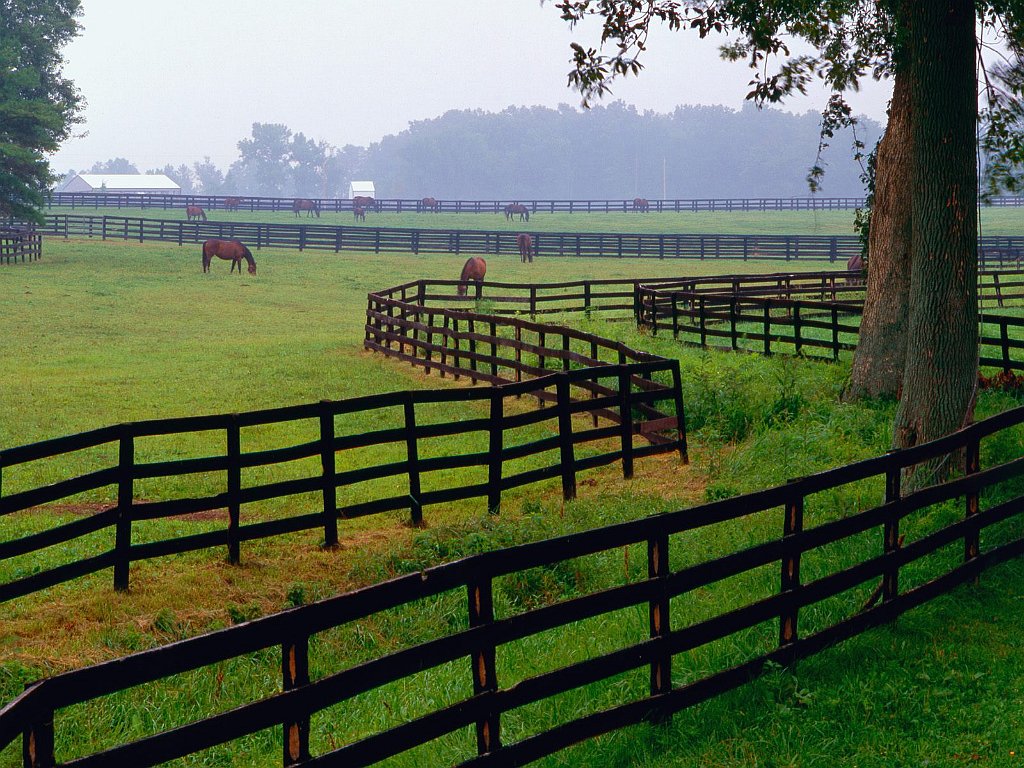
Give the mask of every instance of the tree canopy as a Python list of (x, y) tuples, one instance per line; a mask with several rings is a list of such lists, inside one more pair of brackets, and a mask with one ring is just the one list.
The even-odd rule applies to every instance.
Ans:
[(79, 113), (83, 101), (73, 83), (62, 75), (62, 48), (79, 33), (80, 1), (75, 0), (0, 0), (0, 217), (40, 221), (45, 192), (54, 179), (45, 155), (57, 150), (61, 142), (70, 136), (73, 126), (81, 121)]

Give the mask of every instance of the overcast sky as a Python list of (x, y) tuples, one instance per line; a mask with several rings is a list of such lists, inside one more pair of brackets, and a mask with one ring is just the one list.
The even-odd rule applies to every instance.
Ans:
[[(570, 40), (596, 44), (595, 27), (570, 30), (550, 0), (542, 5), (536, 0), (84, 0), (83, 34), (66, 49), (66, 72), (87, 99), (83, 137), (71, 139), (52, 159), (56, 171), (87, 168), (94, 162), (122, 156), (144, 169), (197, 161), (207, 154), (224, 170), (237, 156), (237, 141), (250, 134), (252, 122), (277, 122), (334, 145), (364, 145), (406, 128), (410, 121), (432, 118), (452, 109), (477, 108), (496, 112), (508, 106), (579, 104), (579, 96), (566, 86)], [(651, 35), (645, 71), (614, 86), (614, 97), (641, 108), (666, 112), (681, 104), (719, 104), (740, 109), (751, 75), (745, 65), (719, 61), (717, 47), (724, 38), (701, 41), (695, 34), (658, 29)], [(890, 86), (872, 83), (850, 99), (857, 111), (883, 122)], [(821, 92), (787, 103), (784, 108), (799, 112), (820, 108), (826, 96)]]

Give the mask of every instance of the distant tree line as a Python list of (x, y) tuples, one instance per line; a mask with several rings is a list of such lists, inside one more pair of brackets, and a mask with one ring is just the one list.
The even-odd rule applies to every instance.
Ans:
[[(149, 173), (165, 173), (189, 193), (322, 197), (345, 197), (352, 179), (373, 180), (381, 197), (469, 199), (548, 199), (661, 198), (734, 198), (807, 196), (807, 173), (816, 161), (820, 131), (820, 114), (809, 112), (802, 115), (747, 105), (739, 111), (720, 106), (682, 106), (667, 114), (644, 112), (618, 102), (582, 111), (572, 107), (510, 107), (497, 114), (474, 110), (452, 110), (437, 118), (413, 122), (408, 129), (365, 147), (349, 145), (340, 148), (292, 131), (284, 124), (254, 123), (250, 137), (238, 141), (239, 157), (224, 173), (206, 156), (202, 162), (152, 169)], [(862, 169), (852, 156), (853, 134), (836, 134), (822, 158), (828, 167), (820, 193), (829, 196), (862, 196)], [(89, 172), (138, 173), (137, 167), (123, 157), (94, 164)], [(858, 138), (870, 149), (878, 139), (882, 126), (865, 118), (860, 122)]]

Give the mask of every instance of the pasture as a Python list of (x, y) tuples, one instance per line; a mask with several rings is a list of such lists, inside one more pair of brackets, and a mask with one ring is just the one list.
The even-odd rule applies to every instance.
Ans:
[[(229, 221), (271, 223), (298, 223), (351, 226), (547, 232), (590, 232), (671, 234), (826, 235), (853, 235), (853, 211), (799, 211), (660, 213), (533, 213), (528, 221), (506, 221), (504, 214), (367, 213), (365, 220), (356, 220), (352, 214), (324, 212), (320, 217), (295, 216), (292, 212), (247, 211), (243, 208), (237, 211), (211, 210), (206, 212), (210, 221)], [(180, 208), (128, 208), (50, 207), (47, 212), (57, 214), (88, 213), (185, 221), (186, 212), (183, 204)], [(981, 230), (984, 235), (1018, 235), (1024, 224), (1024, 208), (981, 208)]]
[[(226, 566), (214, 552), (161, 560), (144, 570), (127, 595), (113, 595), (107, 577), (89, 578), (1, 607), (0, 688), (5, 702), (30, 678), (186, 636), (475, 551), (636, 517), (752, 489), (880, 452), (887, 447), (891, 405), (839, 406), (846, 366), (684, 351), (669, 338), (640, 335), (630, 323), (576, 322), (639, 347), (680, 358), (695, 467), (685, 469), (670, 457), (639, 461), (633, 482), (620, 481), (614, 468), (582, 477), (579, 500), (563, 507), (555, 484), (513, 494), (499, 519), (455, 507), (427, 515), (428, 530), (412, 531), (397, 517), (375, 516), (341, 528), (342, 548), (324, 553), (308, 535), (247, 544), (240, 567)], [(6, 391), (0, 445), (18, 445), (126, 420), (259, 408), (442, 384), (440, 380), (360, 350), (366, 291), (421, 277), (456, 277), (464, 259), (438, 256), (347, 256), (273, 251), (256, 252), (257, 275), (229, 275), (226, 261), (202, 275), (198, 247), (62, 241), (50, 238), (42, 262), (0, 270), (0, 310), (9, 324), (4, 349)], [(585, 744), (551, 760), (549, 764), (730, 765), (954, 765), (973, 760), (1014, 766), (1024, 744), (1021, 564), (1012, 563), (984, 576), (981, 584), (919, 609), (890, 629), (879, 630), (676, 717), (668, 729), (640, 727)], [(127, 693), (75, 711), (61, 723), (61, 743), (82, 750), (104, 744), (110, 727), (132, 735), (190, 719), (196, 710), (221, 711), (253, 690), (274, 689), (278, 658), (257, 654), (230, 668), (170, 678), (165, 686)], [(417, 687), (394, 686), (325, 713), (335, 724), (318, 732), (321, 745), (411, 717), (427, 698), (446, 700), (460, 684), (454, 670), (442, 669), (413, 681)], [(526, 282), (599, 277), (667, 276), (756, 269), (747, 264), (558, 259), (522, 264), (511, 255), (488, 261), (488, 279)], [(320, 652), (335, 669), (409, 643), (438, 623), (458, 621), (453, 605), (412, 607), (383, 621), (330, 634)], [(637, 612), (625, 612), (526, 644), (502, 676), (509, 679), (620, 643), (617, 639), (646, 629)], [(536, 573), (528, 583), (508, 585), (503, 600), (540, 601), (573, 593), (582, 584), (616, 583), (645, 564), (640, 552), (578, 564), (576, 571)], [(249, 738), (238, 752), (215, 750), (187, 765), (271, 765), (280, 762), (280, 729)], [(522, 713), (512, 732), (531, 732), (571, 714), (580, 696), (599, 700), (609, 692), (597, 686)], [(444, 740), (436, 748), (408, 754), (395, 764), (432, 766), (457, 760), (456, 745)], [(755, 539), (767, 532), (740, 526), (723, 539), (694, 539), (694, 551), (727, 551), (736, 537)], [(750, 584), (730, 583), (697, 599), (721, 604), (739, 599)], [(1009, 396), (983, 393), (978, 408), (983, 415), (1007, 407)], [(41, 511), (70, 517), (106, 501), (92, 497), (81, 508)], [(209, 521), (180, 518), (162, 525), (201, 530)], [(644, 686), (644, 674), (615, 680), (614, 686)], [(19, 757), (13, 746), (0, 754), (0, 765), (16, 765)], [(609, 215), (616, 223), (672, 217)], [(837, 498), (832, 515), (858, 502)], [(740, 649), (721, 646), (711, 656), (727, 657)], [(3, 525), (32, 526), (30, 514)], [(440, 217), (418, 215), (415, 226)], [(714, 660), (695, 655), (697, 666)]]

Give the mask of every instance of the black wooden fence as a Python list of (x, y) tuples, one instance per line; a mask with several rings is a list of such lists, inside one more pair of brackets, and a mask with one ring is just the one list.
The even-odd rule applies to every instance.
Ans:
[[(126, 193), (53, 193), (47, 203), (51, 206), (82, 208), (181, 208), (187, 205), (199, 205), (209, 210), (238, 210), (291, 212), (295, 197), (181, 195)], [(437, 200), (435, 206), (425, 205), (423, 199), (379, 199), (374, 201), (373, 210), (380, 212), (467, 213), (498, 214), (510, 203), (523, 203), (532, 213), (589, 213), (636, 212), (634, 198), (595, 200)], [(788, 198), (707, 198), (662, 200), (648, 199), (647, 212), (742, 212), (765, 211), (850, 210), (863, 207), (864, 199), (859, 197), (792, 197)], [(313, 198), (323, 212), (351, 212), (353, 207), (351, 199)], [(1024, 197), (1002, 197), (991, 200), (986, 204), (995, 207), (1019, 207), (1024, 204)]]
[[(99, 215), (49, 214), (44, 231), (59, 236), (185, 243), (199, 243), (210, 238), (237, 238), (254, 248), (278, 248), (307, 250), (472, 254), (519, 255), (516, 231), (499, 231), (393, 228), (297, 223), (266, 223), (219, 221), (194, 222)], [(531, 232), (535, 254), (541, 256), (607, 257), (632, 258), (820, 260), (844, 263), (861, 248), (856, 236), (780, 235), (691, 235), (671, 234)]]
[[(128, 193), (53, 193), (48, 203), (51, 207), (94, 208), (182, 208), (186, 205), (198, 205), (208, 210), (235, 210), (292, 212), (295, 197), (181, 195)], [(376, 212), (459, 213), (500, 214), (511, 202), (525, 205), (531, 213), (591, 213), (640, 212), (643, 206), (634, 205), (634, 198), (593, 200), (452, 200), (438, 199), (434, 205), (425, 204), (423, 199), (376, 199), (370, 209)], [(648, 199), (646, 212), (728, 212), (826, 210), (851, 210), (863, 206), (863, 198), (792, 197), (739, 199), (715, 198), (661, 200)], [(352, 199), (312, 198), (323, 212), (353, 212)], [(999, 198), (1002, 205), (1020, 204), (1019, 198)]]
[[(706, 347), (756, 352), (765, 354), (782, 353), (838, 359), (841, 352), (856, 349), (863, 306), (863, 286), (858, 273), (836, 273), (730, 276), (722, 278), (698, 278), (644, 285), (637, 288), (635, 312), (638, 323), (654, 334), (666, 330), (685, 343)], [(988, 271), (979, 274), (979, 365), (1010, 371), (1024, 370), (1024, 318), (998, 314), (990, 306), (1004, 307), (1024, 299), (1024, 270), (998, 272)]]
[(43, 238), (41, 232), (31, 225), (12, 225), (8, 226), (0, 225), (0, 261), (7, 264), (21, 262), (34, 261), (40, 259), (42, 255)]
[[(302, 223), (267, 223), (220, 221), (195, 222), (100, 215), (49, 214), (43, 231), (56, 236), (148, 241), (200, 243), (209, 238), (240, 239), (252, 248), (374, 252), (393, 252), (502, 255), (519, 257), (516, 231), (496, 231), (368, 227)], [(760, 235), (531, 232), (535, 256), (548, 257), (774, 260), (783, 261), (824, 261), (843, 264), (862, 251), (861, 240), (854, 235)], [(1024, 253), (1024, 236), (987, 236), (979, 240), (979, 263), (983, 266), (1017, 264)]]
[[(123, 744), (113, 732), (114, 745), (74, 759), (74, 765), (152, 766), (236, 740), (267, 728), (282, 727), (283, 764), (365, 766), (443, 737), (455, 739), (461, 766), (521, 765), (595, 736), (642, 722), (660, 723), (676, 712), (747, 683), (778, 664), (789, 664), (872, 628), (978, 577), (987, 568), (1024, 554), (1019, 487), (1024, 458), (981, 469), (982, 440), (1024, 423), (1024, 408), (1017, 408), (930, 443), (795, 480), (783, 486), (693, 508), (478, 555), (215, 632), (38, 681), (0, 710), (0, 749), (21, 736), (26, 767), (53, 766), (63, 757), (54, 722), (66, 708), (187, 671), (223, 674), (223, 662), (281, 648), (281, 691)], [(465, 595), (465, 622), (437, 621), (433, 638), (343, 669), (316, 658), (319, 635), (422, 600), (427, 611), (436, 600)], [(627, 573), (623, 584), (593, 588), (539, 607), (523, 609), (515, 600), (501, 613), (495, 608), (508, 576), (537, 568), (553, 569), (581, 558), (637, 546), (647, 548), (646, 578)], [(392, 726), (349, 735), (348, 717), (315, 715), (360, 695), (445, 665), (461, 664), (469, 696), (451, 687), (453, 701), (434, 704)], [(525, 677), (510, 678), (524, 640), (623, 611), (643, 612), (643, 629), (610, 650), (597, 651), (578, 661), (563, 651), (559, 667), (538, 670), (527, 663)], [(745, 531), (757, 520), (776, 520), (780, 533), (713, 559), (694, 555), (692, 539), (700, 529), (719, 530), (742, 517)], [(964, 477), (909, 494), (900, 492), (904, 468), (962, 452), (966, 459)], [(737, 605), (690, 611), (704, 591), (725, 580), (754, 576), (761, 586)], [(531, 714), (518, 709), (559, 696), (557, 723), (512, 742), (507, 725)], [(878, 494), (879, 503), (846, 516), (834, 513), (835, 490), (854, 485), (858, 499)], [(614, 678), (621, 684), (604, 689), (613, 704), (594, 704), (593, 686)], [(712, 653), (731, 638), (743, 638), (727, 652)], [(725, 528), (717, 538), (727, 540), (734, 529)], [(194, 710), (210, 712), (205, 699)]]
[[(10, 579), (0, 586), (0, 602), (112, 567), (115, 588), (127, 589), (131, 562), (212, 547), (226, 547), (230, 562), (238, 562), (241, 542), (309, 529), (322, 529), (327, 546), (338, 542), (337, 520), (396, 510), (408, 510), (412, 524), (420, 524), (425, 506), (473, 498), (486, 498), (489, 511), (498, 510), (503, 490), (560, 477), (565, 498), (573, 498), (577, 472), (622, 460), (624, 474), (631, 477), (634, 458), (678, 450), (685, 459), (685, 432), (677, 361), (655, 360), (549, 373), (543, 367), (523, 363), (519, 382), (490, 388), (429, 390), (392, 393), (244, 413), (135, 422), (0, 451), (0, 516), (67, 499), (98, 489), (115, 488), (117, 503), (95, 514), (0, 543), (0, 561), (59, 546), (104, 529), (114, 532), (108, 549), (93, 556)], [(116, 463), (51, 483), (20, 488), (10, 478), (12, 468), (84, 451), (116, 456)], [(223, 513), (225, 528), (164, 540), (133, 543), (132, 529), (145, 521), (212, 510)], [(147, 438), (174, 436), (182, 443), (200, 433), (222, 433), (225, 452), (196, 458), (144, 459)], [(223, 478), (197, 487), (218, 486), (204, 495), (141, 503), (135, 491), (141, 481), (212, 474)], [(317, 438), (284, 446), (242, 450), (243, 438), (285, 421), (302, 421)], [(487, 416), (441, 420), (423, 417), (424, 405), (480, 401), (488, 406)], [(244, 506), (289, 497), (291, 511), (286, 517), (243, 519)], [(436, 454), (438, 437), (474, 434), (482, 449), (453, 454), (450, 448), (428, 458), (425, 440)], [(378, 428), (337, 429), (336, 416), (371, 413)], [(550, 405), (525, 411), (512, 402), (526, 394)], [(537, 424), (551, 435), (528, 441), (519, 430)], [(338, 456), (363, 464), (358, 469), (336, 469)], [(252, 472), (261, 467), (292, 475), (284, 480)], [(572, 421), (576, 415), (591, 415), (590, 429)], [(355, 500), (346, 504), (338, 502), (339, 490), (348, 490)], [(646, 437), (648, 444), (634, 446), (634, 435)], [(613, 417), (614, 425), (600, 424), (598, 417)], [(516, 366), (516, 359), (507, 359), (502, 367)]]

